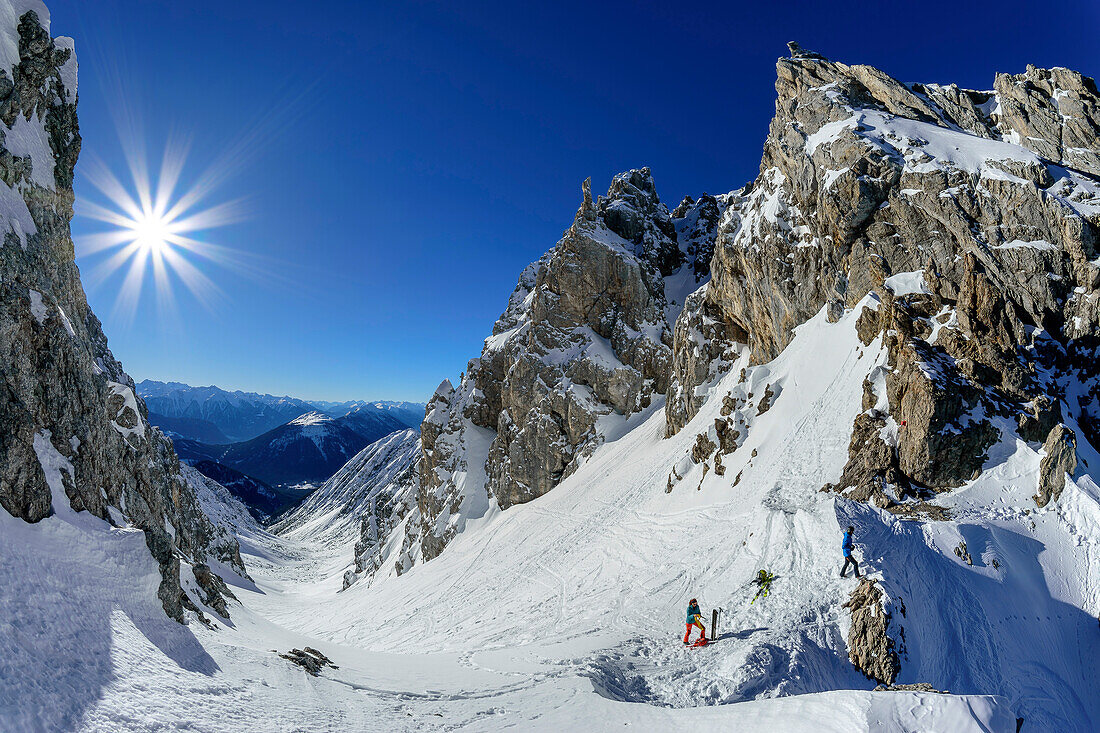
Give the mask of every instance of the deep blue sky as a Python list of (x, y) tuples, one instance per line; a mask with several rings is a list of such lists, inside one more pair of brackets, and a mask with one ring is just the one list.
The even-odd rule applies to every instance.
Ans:
[[(140, 118), (154, 158), (173, 129), (192, 138), (185, 180), (249, 139), (210, 203), (248, 196), (250, 218), (204, 236), (213, 242), (265, 258), (263, 271), (250, 278), (226, 268), (201, 266), (227, 296), (212, 312), (178, 289), (180, 319), (159, 314), (148, 283), (134, 321), (110, 317), (122, 275), (87, 287), (92, 306), (105, 322), (112, 347), (132, 375), (323, 399), (369, 398), (426, 399), (443, 377), (455, 377), (479, 351), (523, 267), (557, 242), (579, 203), (581, 180), (590, 175), (598, 192), (616, 171), (649, 164), (663, 199), (673, 206), (683, 195), (732, 190), (754, 177), (774, 100), (774, 64), (791, 38), (838, 61), (874, 64), (900, 79), (990, 88), (995, 71), (1022, 72), (1026, 64), (1068, 66), (1096, 76), (1100, 11), (1096, 2), (1034, 4), (1017, 2), (827, 3), (602, 3), (442, 3), (252, 0), (50, 0), (54, 34), (75, 36), (80, 67), (80, 117), (85, 156), (97, 155), (121, 175), (125, 171), (113, 115), (121, 100)], [(95, 194), (78, 166), (77, 198)], [(102, 230), (102, 225), (77, 217), (74, 233)], [(79, 257), (84, 273), (103, 257)]]

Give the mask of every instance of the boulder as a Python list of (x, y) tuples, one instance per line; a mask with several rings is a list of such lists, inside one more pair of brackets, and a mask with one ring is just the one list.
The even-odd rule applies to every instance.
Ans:
[(1050, 433), (1043, 445), (1044, 455), (1040, 464), (1038, 490), (1035, 499), (1037, 505), (1042, 508), (1052, 501), (1056, 501), (1064, 488), (1067, 473), (1071, 477), (1077, 469), (1077, 440), (1075, 432), (1062, 424), (1058, 424)]
[(885, 611), (883, 604), (883, 593), (876, 581), (864, 577), (842, 607), (849, 609), (852, 619), (848, 637), (849, 657), (855, 668), (869, 678), (881, 684), (892, 685), (901, 669), (899, 656), (895, 648), (895, 643), (889, 634), (891, 615)]

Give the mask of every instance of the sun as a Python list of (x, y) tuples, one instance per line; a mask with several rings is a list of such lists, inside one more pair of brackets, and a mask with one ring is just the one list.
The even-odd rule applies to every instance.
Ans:
[(132, 223), (131, 231), (134, 237), (134, 243), (151, 255), (162, 256), (172, 247), (170, 239), (173, 235), (172, 222), (163, 216), (150, 212), (144, 214), (137, 220)]
[(168, 144), (156, 175), (149, 170), (144, 154), (131, 149), (125, 150), (131, 184), (126, 186), (102, 160), (92, 157), (82, 172), (106, 202), (100, 204), (84, 196), (77, 200), (77, 214), (109, 225), (105, 230), (80, 236), (76, 242), (81, 257), (103, 257), (88, 273), (92, 285), (102, 284), (120, 271), (126, 272), (118, 289), (113, 314), (131, 322), (137, 311), (146, 282), (150, 280), (159, 307), (166, 312), (175, 310), (173, 283), (178, 281), (204, 306), (212, 309), (212, 303), (223, 294), (206, 272), (214, 264), (245, 270), (240, 253), (207, 241), (205, 234), (210, 230), (243, 220), (240, 200), (211, 204), (206, 200), (224, 173), (210, 169), (186, 188), (179, 187), (187, 150)]

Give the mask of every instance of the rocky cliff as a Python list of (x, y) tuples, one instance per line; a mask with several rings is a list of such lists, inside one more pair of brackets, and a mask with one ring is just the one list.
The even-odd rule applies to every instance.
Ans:
[[(131, 525), (142, 530), (162, 575), (158, 594), (167, 614), (182, 622), (184, 609), (199, 599), (224, 611), (223, 582), (204, 565), (212, 557), (244, 573), (236, 540), (205, 517), (168, 441), (148, 424), (145, 404), (134, 394), (134, 383), (110, 352), (99, 321), (88, 307), (75, 262), (69, 225), (73, 212), (73, 170), (81, 145), (76, 113), (76, 63), (71, 38), (50, 38), (48, 12), (37, 0), (0, 0), (0, 17), (18, 18), (17, 24), (0, 28), (0, 228), (5, 236), (0, 252), (0, 504), (11, 515), (33, 524), (55, 515), (85, 512), (113, 526)], [(192, 600), (181, 588), (181, 559), (191, 570), (204, 597)]]
[(555, 247), (525, 271), (478, 359), (472, 360), (457, 389), (445, 381), (430, 401), (422, 428), (423, 452), (418, 508), (420, 517), (406, 538), (407, 563), (418, 555), (431, 560), (470, 517), (536, 499), (569, 475), (603, 441), (606, 431), (645, 409), (668, 390), (673, 354), (672, 326), (688, 294), (707, 278), (717, 224), (736, 195), (689, 197), (671, 212), (660, 200), (648, 168), (616, 175), (607, 193), (593, 201), (588, 181), (572, 225)]
[[(1095, 83), (1062, 69), (998, 76), (991, 91), (902, 83), (871, 67), (841, 65), (796, 47), (777, 64), (776, 107), (756, 180), (734, 194), (686, 200), (671, 213), (659, 201), (647, 169), (617, 175), (607, 194), (593, 201), (587, 185), (573, 224), (555, 248), (525, 270), (505, 312), (457, 385), (444, 381), (426, 408), (415, 505), (390, 518), (365, 515), (351, 583), (373, 568), (391, 567), (398, 573), (439, 555), (468, 522), (544, 495), (576, 470), (606, 438), (627, 433), (664, 400), (665, 435), (689, 448), (668, 466), (667, 492), (762, 491), (784, 513), (783, 483), (803, 481), (845, 497), (834, 504), (852, 517), (869, 504), (905, 518), (948, 520), (957, 503), (944, 493), (984, 480), (966, 507), (972, 519), (998, 515), (987, 494), (1016, 450), (1043, 457), (1035, 473), (1025, 473), (1035, 495), (1020, 516), (1056, 502), (1094, 451), (1098, 415), (1095, 357), (1098, 341), (1100, 193)], [(829, 435), (848, 463), (830, 475), (788, 476), (766, 466), (767, 442), (801, 434), (799, 425), (780, 424), (806, 387), (784, 382), (794, 360), (813, 356), (784, 350), (810, 320), (808, 335), (829, 327), (847, 329), (862, 386), (834, 384), (855, 400), (821, 403), (857, 417)], [(881, 580), (851, 596), (848, 659), (865, 675), (884, 682), (907, 679), (923, 644), (905, 644), (906, 627), (920, 635), (936, 624), (929, 614), (906, 618), (902, 596), (925, 610), (941, 597), (884, 568)], [(378, 526), (395, 528), (392, 540), (379, 541)], [(813, 467), (824, 449), (818, 444), (806, 460)]]
[[(772, 360), (792, 338), (793, 328), (824, 308), (832, 320), (872, 295), (859, 320), (864, 344), (882, 338), (890, 356), (887, 366), (865, 385), (865, 412), (854, 424), (850, 463), (836, 489), (889, 507), (901, 499), (960, 486), (984, 465), (987, 449), (1008, 429), (1028, 441), (1066, 443), (1080, 432), (1094, 438), (1097, 413), (1094, 356), (1098, 334), (1100, 197), (1096, 85), (1091, 79), (1063, 68), (997, 76), (993, 91), (901, 83), (874, 68), (836, 63), (795, 48), (792, 57), (778, 60), (777, 104), (758, 175), (737, 218), (728, 217), (719, 229), (710, 283), (690, 300), (678, 326), (672, 381), (679, 386), (667, 408), (669, 433), (675, 433), (696, 410), (706, 383), (738, 349), (749, 348), (753, 364)], [(1040, 504), (1057, 495), (1063, 472), (1052, 471), (1052, 487), (1037, 487)]]
[[(723, 399), (722, 416), (700, 431), (690, 455), (670, 469), (669, 491), (693, 463), (721, 473), (723, 456), (738, 448), (757, 415), (783, 396), (770, 384), (754, 410), (752, 393), (711, 394), (718, 379), (737, 363), (747, 370), (775, 359), (793, 339), (797, 327), (819, 313), (834, 323), (854, 308), (857, 334), (869, 354), (884, 354), (864, 382), (862, 408), (852, 426), (847, 463), (838, 481), (822, 487), (905, 517), (944, 520), (951, 513), (935, 496), (967, 485), (1011, 456), (1013, 445), (1026, 445), (1043, 455), (1030, 512), (1057, 500), (1068, 480), (1079, 472), (1081, 445), (1099, 446), (1096, 354), (1100, 339), (1100, 134), (1095, 81), (1067, 69), (1029, 69), (1022, 75), (999, 74), (988, 91), (898, 82), (877, 69), (833, 62), (791, 44), (792, 56), (777, 61), (777, 100), (757, 179), (744, 191), (744, 202), (719, 225), (710, 281), (690, 298), (677, 323), (665, 425), (668, 436), (682, 430), (708, 399)], [(901, 663), (886, 632), (889, 615), (878, 606), (882, 591), (865, 584), (863, 597), (851, 599), (850, 659), (868, 677), (891, 682)], [(892, 595), (906, 582), (886, 571), (881, 588)], [(979, 517), (996, 515), (995, 506), (973, 506)]]

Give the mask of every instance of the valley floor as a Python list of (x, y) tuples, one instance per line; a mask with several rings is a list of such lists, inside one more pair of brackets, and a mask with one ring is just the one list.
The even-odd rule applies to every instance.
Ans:
[[(5, 730), (167, 731), (530, 730), (663, 730), (688, 726), (696, 730), (773, 730), (822, 732), (864, 730), (1011, 730), (1003, 700), (982, 696), (959, 697), (913, 693), (873, 693), (862, 690), (837, 691), (720, 706), (670, 707), (680, 688), (706, 683), (707, 674), (744, 655), (743, 640), (769, 632), (765, 627), (723, 633), (719, 642), (704, 649), (683, 649), (675, 627), (657, 637), (636, 634), (621, 623), (542, 641), (467, 648), (432, 652), (415, 651), (443, 633), (436, 624), (414, 614), (395, 613), (380, 624), (400, 640), (406, 651), (377, 651), (296, 630), (331, 613), (322, 597), (298, 590), (313, 579), (326, 557), (270, 536), (252, 538), (247, 559), (258, 582), (234, 587), (245, 606), (236, 608), (232, 627), (205, 628), (195, 620), (186, 628), (165, 619), (157, 604), (124, 586), (140, 579), (112, 574), (140, 556), (140, 534), (116, 530), (109, 533), (115, 545), (104, 556), (63, 559), (64, 553), (40, 558), (42, 574), (31, 582), (16, 582), (37, 596), (9, 625), (2, 672), (6, 690), (0, 725)], [(322, 649), (338, 666), (313, 679), (275, 653), (308, 646)], [(17, 646), (27, 636), (51, 636), (50, 661), (28, 659)], [(55, 546), (74, 548), (84, 539), (80, 530), (57, 522)], [(263, 616), (273, 607), (297, 623), (274, 623)], [(44, 612), (43, 601), (52, 604), (33, 629), (23, 611)], [(109, 563), (97, 572), (83, 566), (89, 559)], [(5, 538), (22, 528), (5, 518)], [(72, 573), (59, 588), (58, 564)], [(374, 612), (364, 625), (391, 614)], [(149, 574), (144, 587), (155, 588), (155, 577)], [(15, 668), (13, 662), (31, 662), (30, 668)]]
[[(139, 533), (56, 516), (31, 527), (0, 513), (0, 679), (4, 684), (0, 728), (10, 730), (599, 730), (857, 731), (1014, 731), (1020, 715), (1027, 730), (1089, 730), (1097, 719), (1097, 684), (1086, 674), (1099, 651), (1095, 618), (1081, 610), (1098, 600), (1070, 588), (1094, 588), (1091, 576), (1062, 584), (1046, 567), (1087, 568), (1097, 546), (1094, 485), (1068, 486), (1063, 509), (1023, 512), (1038, 458), (1028, 445), (1005, 445), (978, 482), (949, 498), (958, 521), (915, 523), (818, 491), (841, 472), (864, 378), (881, 362), (877, 344), (861, 347), (849, 322), (826, 326), (822, 315), (801, 328), (793, 349), (738, 382), (735, 368), (714, 394), (780, 385), (774, 406), (756, 420), (720, 478), (695, 467), (667, 494), (668, 471), (688, 452), (697, 432), (714, 420), (720, 399), (712, 399), (685, 431), (665, 441), (659, 404), (641, 416), (561, 485), (540, 499), (473, 522), (440, 557), (397, 578), (387, 569), (340, 592), (352, 548), (255, 530), (241, 536), (242, 554), (256, 583), (237, 581), (231, 627), (181, 626), (165, 618), (155, 597), (156, 573)], [(847, 662), (848, 618), (841, 606), (857, 581), (838, 578), (840, 527), (857, 524), (857, 553), (890, 594), (904, 594), (908, 648), (899, 682), (925, 682), (959, 694), (881, 692)], [(687, 598), (724, 612), (718, 642), (703, 648), (685, 648), (680, 641)], [(339, 665), (314, 678), (276, 654), (309, 645)], [(771, 596), (754, 601), (750, 578), (762, 567), (776, 574)], [(969, 567), (950, 552), (962, 535), (979, 561)], [(979, 517), (978, 505), (1004, 507)]]

